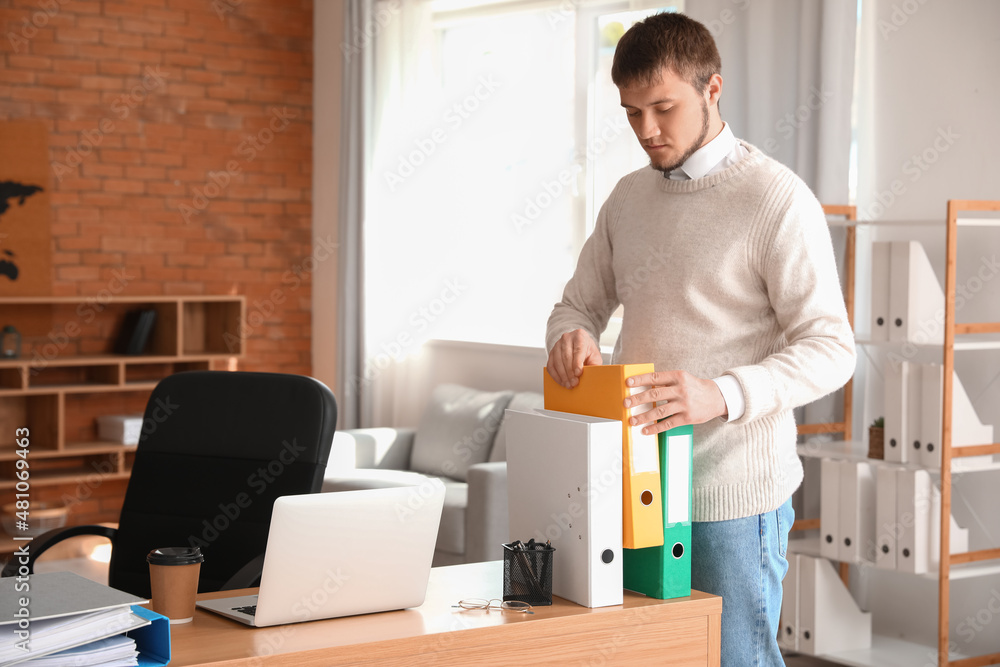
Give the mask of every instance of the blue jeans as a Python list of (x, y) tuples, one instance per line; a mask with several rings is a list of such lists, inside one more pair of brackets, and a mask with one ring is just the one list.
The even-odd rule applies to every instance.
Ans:
[(775, 511), (729, 521), (692, 523), (692, 588), (720, 596), (724, 599), (721, 625), (721, 667), (780, 667), (784, 665), (777, 643), (782, 592), (782, 580), (788, 569), (786, 557), (789, 530), (795, 517), (790, 498)]

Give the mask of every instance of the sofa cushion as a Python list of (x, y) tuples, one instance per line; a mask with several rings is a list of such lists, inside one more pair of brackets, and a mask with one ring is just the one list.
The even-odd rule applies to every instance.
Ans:
[(445, 478), (440, 478), (445, 486), (445, 497), (440, 526), (436, 546), (436, 551), (443, 551), (464, 557), (466, 546), (466, 513), (468, 497), (468, 485), (463, 482), (458, 482)]
[[(516, 392), (512, 398), (506, 409), (528, 412), (544, 406), (544, 398), (541, 393), (533, 392)], [(506, 432), (505, 421), (503, 421), (495, 437), (495, 441), (488, 460), (492, 462), (506, 461)]]
[(418, 426), (411, 452), (410, 470), (465, 481), (468, 468), (472, 465), (487, 461), (505, 410), (513, 395), (511, 391), (485, 392), (456, 385), (439, 385), (432, 393), (431, 398)]
[(426, 481), (427, 476), (418, 473), (398, 470), (378, 469), (353, 469), (351, 470), (339, 470), (325, 476), (321, 489), (322, 492), (361, 490), (376, 488), (391, 488), (405, 486), (418, 486)]
[[(460, 556), (464, 555), (466, 535), (465, 523), (468, 498), (468, 484), (447, 478), (439, 478), (445, 486), (445, 499), (435, 549)], [(413, 472), (381, 469), (358, 469), (339, 473), (334, 477), (325, 478), (322, 487), (322, 492), (346, 491), (407, 486), (419, 487), (427, 482), (428, 476)]]

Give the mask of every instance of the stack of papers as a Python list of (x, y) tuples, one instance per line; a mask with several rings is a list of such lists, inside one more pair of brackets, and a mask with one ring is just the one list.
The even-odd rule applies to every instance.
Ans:
[(136, 648), (136, 641), (122, 634), (91, 642), (87, 644), (48, 655), (43, 657), (33, 658), (19, 664), (25, 667), (130, 667), (137, 666), (139, 654)]
[[(158, 615), (137, 605), (145, 604), (146, 600), (91, 581), (68, 571), (0, 579), (0, 667), (22, 664), (26, 667), (53, 666), (97, 666), (126, 667), (143, 664), (165, 664), (169, 657), (169, 633), (165, 637), (150, 635), (144, 628), (159, 620), (168, 628), (169, 624)], [(153, 642), (158, 652), (167, 654), (162, 662), (154, 655), (152, 660), (140, 654), (141, 646), (137, 646), (137, 638)]]

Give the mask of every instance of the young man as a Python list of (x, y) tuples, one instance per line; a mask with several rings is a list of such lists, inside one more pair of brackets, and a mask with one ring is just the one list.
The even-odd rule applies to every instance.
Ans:
[(633, 26), (619, 41), (611, 73), (634, 133), (650, 158), (650, 166), (623, 177), (607, 200), (565, 291), (549, 318), (546, 335), (549, 374), (566, 387), (574, 387), (584, 365), (603, 363), (597, 341), (617, 305), (624, 305), (623, 325), (612, 356), (613, 363), (654, 362), (657, 372), (634, 378), (629, 384), (653, 387), (625, 401), (626, 407), (655, 402), (659, 406), (631, 420), (649, 434), (694, 423), (692, 586), (722, 596), (722, 665), (736, 667), (783, 664), (776, 642), (788, 532), (793, 518), (790, 497), (802, 480), (792, 410), (840, 388), (854, 373), (855, 352), (825, 217), (815, 197), (797, 176), (750, 144), (737, 140), (718, 114), (722, 83), (718, 50), (706, 27), (684, 15), (664, 13)]

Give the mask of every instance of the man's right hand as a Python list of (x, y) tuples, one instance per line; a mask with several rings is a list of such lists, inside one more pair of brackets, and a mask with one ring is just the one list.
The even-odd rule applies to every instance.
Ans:
[(579, 383), (579, 379), (584, 365), (601, 365), (603, 361), (600, 350), (589, 333), (582, 329), (578, 329), (562, 335), (550, 352), (547, 364), (547, 370), (551, 377), (562, 386), (571, 389)]

